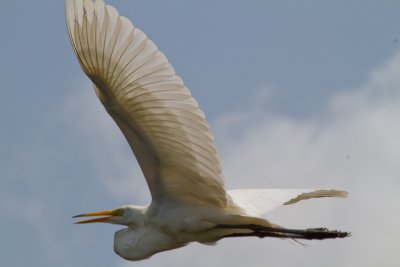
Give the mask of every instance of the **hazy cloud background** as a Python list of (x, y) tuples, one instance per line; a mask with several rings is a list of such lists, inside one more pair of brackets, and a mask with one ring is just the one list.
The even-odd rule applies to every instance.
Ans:
[(0, 15), (0, 30), (5, 33), (0, 52), (3, 87), (0, 109), (1, 131), (0, 171), (1, 183), (0, 189), (1, 235), (0, 265), (9, 266), (185, 266), (340, 266), (398, 266), (399, 213), (400, 103), (399, 4), (390, 1), (378, 3), (366, 0), (362, 6), (353, 1), (316, 4), (312, 1), (279, 3), (255, 1), (247, 4), (237, 1), (224, 2), (154, 1), (140, 2), (112, 1), (124, 15), (130, 18), (147, 33), (166, 54), (203, 108), (213, 128), (222, 160), (227, 188), (252, 187), (311, 187), (347, 189), (350, 193), (349, 199), (312, 200), (279, 209), (268, 215), (268, 219), (285, 226), (298, 228), (323, 226), (352, 231), (353, 237), (343, 240), (307, 242), (306, 248), (289, 241), (266, 239), (238, 239), (224, 240), (212, 247), (196, 244), (177, 250), (158, 254), (146, 261), (130, 263), (119, 258), (112, 251), (113, 233), (118, 227), (103, 224), (80, 226), (72, 225), (70, 216), (81, 212), (111, 208), (128, 203), (143, 204), (150, 200), (144, 180), (123, 137), (97, 100), (89, 83), (80, 70), (69, 44), (65, 30), (62, 1), (33, 1), (22, 4), (5, 2)]

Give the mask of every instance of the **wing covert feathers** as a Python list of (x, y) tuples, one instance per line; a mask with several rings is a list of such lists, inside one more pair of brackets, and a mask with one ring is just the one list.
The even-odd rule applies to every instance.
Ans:
[(74, 51), (83, 70), (94, 84), (96, 93), (107, 111), (115, 121), (123, 133), (132, 149), (146, 178), (154, 201), (163, 198), (179, 198), (186, 201), (210, 205), (225, 206), (226, 198), (218, 156), (208, 124), (203, 113), (194, 99), (165, 57), (140, 29), (135, 28), (129, 20), (120, 16), (114, 8), (104, 4), (103, 0), (66, 0), (67, 27)]

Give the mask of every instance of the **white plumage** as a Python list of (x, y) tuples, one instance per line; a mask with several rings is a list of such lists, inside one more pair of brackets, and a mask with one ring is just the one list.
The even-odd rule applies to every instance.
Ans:
[(77, 223), (98, 222), (107, 222), (129, 226), (116, 233), (114, 247), (116, 253), (129, 260), (137, 260), (146, 258), (158, 252), (179, 247), (193, 241), (205, 243), (214, 242), (224, 237), (235, 236), (264, 236), (296, 238), (319, 239), (347, 236), (347, 233), (322, 229), (300, 230), (291, 230), (279, 227), (259, 217), (266, 212), (285, 204), (291, 204), (304, 199), (320, 197), (345, 197), (347, 192), (334, 190), (294, 189), (254, 189), (225, 191), (221, 168), (211, 132), (203, 112), (165, 57), (140, 29), (135, 28), (129, 20), (120, 16), (114, 8), (104, 4), (103, 0), (66, 0), (66, 15), (68, 31), (73, 48), (83, 70), (92, 81), (97, 95), (107, 111), (124, 134), (144, 174), (152, 196), (152, 203), (145, 207), (127, 206), (107, 211), (83, 214), (75, 217), (88, 216), (104, 216)]

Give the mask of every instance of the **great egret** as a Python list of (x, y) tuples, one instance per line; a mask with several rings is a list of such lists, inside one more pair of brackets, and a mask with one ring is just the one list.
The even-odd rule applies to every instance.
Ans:
[(114, 234), (114, 249), (117, 254), (128, 260), (139, 260), (147, 258), (156, 253), (180, 247), (195, 241), (206, 244), (213, 243), (223, 238), (244, 236), (271, 237), (298, 239), (318, 239), (347, 237), (349, 233), (317, 228), (299, 230), (287, 229), (271, 223), (259, 216), (281, 205), (292, 204), (305, 199), (324, 197), (346, 197), (346, 191), (305, 189), (245, 189), (225, 191), (219, 160), (205, 116), (194, 99), (165, 57), (140, 29), (135, 28), (129, 20), (119, 15), (115, 8), (107, 5), (101, 0), (66, 0), (66, 18), (69, 35), (75, 53), (83, 70), (93, 83), (95, 91), (105, 108), (124, 134), (142, 170), (151, 192), (152, 200), (148, 206), (139, 206), (129, 205), (109, 210), (78, 215), (73, 217), (96, 216), (96, 218), (77, 222), (77, 224), (99, 222), (103, 222), (128, 226)]

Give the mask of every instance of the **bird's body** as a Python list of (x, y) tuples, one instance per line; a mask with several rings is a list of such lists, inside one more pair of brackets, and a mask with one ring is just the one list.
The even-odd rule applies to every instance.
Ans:
[(66, 10), (67, 26), (73, 48), (83, 70), (92, 81), (97, 95), (107, 111), (124, 134), (144, 174), (152, 196), (152, 201), (147, 207), (142, 207), (130, 205), (111, 210), (82, 214), (74, 217), (93, 216), (103, 216), (77, 223), (104, 222), (124, 225), (128, 228), (117, 231), (114, 240), (114, 251), (122, 257), (129, 260), (141, 260), (161, 251), (177, 248), (194, 241), (206, 244), (213, 243), (224, 237), (249, 236), (266, 237), (317, 239), (344, 237), (348, 234), (319, 228), (302, 230), (287, 229), (271, 223), (260, 216), (282, 205), (292, 204), (304, 199), (324, 197), (345, 197), (347, 193), (343, 191), (333, 190), (299, 189), (243, 189), (226, 191), (218, 156), (208, 124), (203, 113), (194, 99), (165, 57), (142, 31), (134, 27), (128, 19), (121, 17), (113, 7), (105, 5), (102, 0), (66, 0)]
[[(214, 226), (218, 224), (218, 221), (227, 221), (226, 214), (213, 208), (209, 208), (202, 206), (183, 205), (175, 203), (169, 203), (166, 205), (151, 205), (147, 207), (138, 207), (126, 206), (131, 210), (143, 210), (142, 217), (139, 219), (140, 223), (118, 231), (115, 233), (115, 237), (114, 250), (122, 257), (129, 260), (137, 260), (144, 259), (158, 252), (177, 248), (194, 241), (208, 244), (216, 241), (222, 237), (224, 230), (213, 229)], [(138, 216), (134, 220), (138, 220)], [(219, 230), (220, 234), (216, 234)]]

